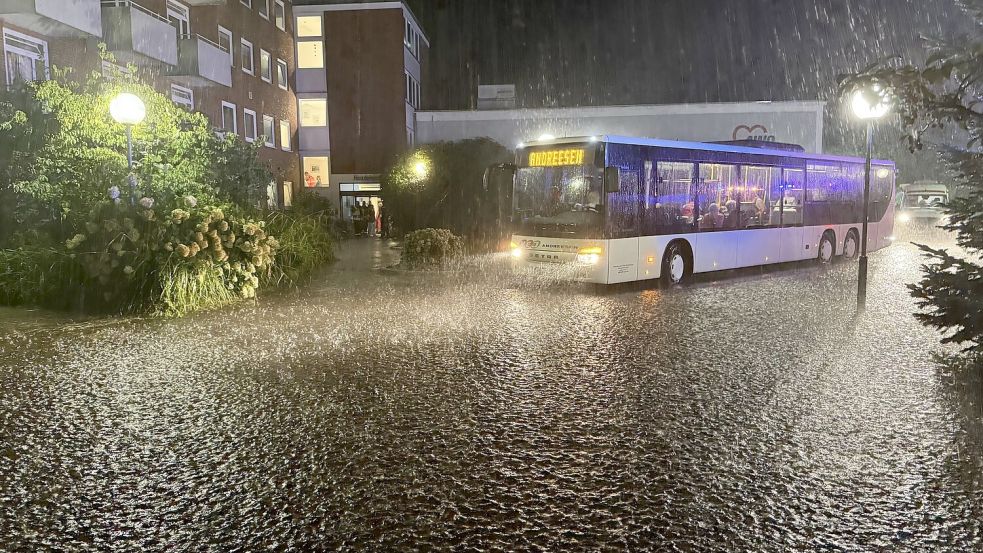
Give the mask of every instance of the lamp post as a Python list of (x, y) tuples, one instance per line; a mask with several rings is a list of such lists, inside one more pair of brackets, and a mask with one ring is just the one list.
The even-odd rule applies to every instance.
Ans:
[(858, 310), (865, 310), (866, 302), (868, 266), (867, 250), (871, 164), (874, 128), (874, 122), (889, 111), (890, 105), (883, 92), (878, 86), (874, 85), (869, 90), (858, 90), (853, 93), (852, 106), (855, 115), (867, 123), (866, 134), (865, 178), (864, 185), (861, 248), (858, 271), (858, 293), (857, 300)]
[(111, 102), (109, 108), (112, 119), (126, 126), (128, 168), (129, 174), (128, 178), (131, 190), (131, 204), (135, 202), (136, 180), (133, 175), (132, 134), (132, 126), (142, 122), (146, 115), (146, 109), (142, 100), (134, 94), (128, 93), (120, 93)]

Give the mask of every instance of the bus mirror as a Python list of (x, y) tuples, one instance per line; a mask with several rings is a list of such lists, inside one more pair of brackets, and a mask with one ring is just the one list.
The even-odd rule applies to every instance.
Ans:
[(609, 193), (618, 192), (620, 189), (620, 172), (618, 167), (613, 167), (609, 166), (604, 169), (604, 184), (605, 192)]

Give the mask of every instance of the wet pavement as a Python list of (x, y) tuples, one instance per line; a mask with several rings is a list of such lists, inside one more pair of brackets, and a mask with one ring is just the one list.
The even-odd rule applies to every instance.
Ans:
[(904, 284), (918, 279), (919, 254), (903, 241), (872, 256), (869, 311), (855, 318), (855, 264), (804, 265), (717, 275), (674, 290), (635, 288), (602, 293), (576, 286), (538, 285), (509, 277), (496, 260), (468, 270), (434, 274), (379, 271), (397, 258), (384, 243), (365, 240), (345, 244), (339, 262), (305, 290), (263, 297), (257, 303), (180, 320), (122, 319), (71, 320), (42, 312), (2, 309), (0, 317), (0, 550), (311, 550), (366, 549), (787, 551), (797, 549), (925, 551), (983, 549), (983, 463), (965, 439), (957, 407), (939, 378), (931, 353), (944, 351), (935, 332), (918, 325)]

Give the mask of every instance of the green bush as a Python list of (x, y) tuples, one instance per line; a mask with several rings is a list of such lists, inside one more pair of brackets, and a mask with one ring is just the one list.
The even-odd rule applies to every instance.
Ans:
[(428, 145), (398, 157), (383, 175), (382, 193), (387, 214), (398, 233), (405, 233), (424, 228), (447, 228), (466, 239), (471, 247), (493, 248), (508, 232), (507, 215), (511, 210), (511, 190), (506, 191), (490, 189), (484, 181), (484, 171), (491, 165), (512, 161), (513, 155), (504, 147), (487, 137), (453, 142), (444, 142)]
[(299, 284), (308, 279), (316, 269), (334, 260), (333, 218), (325, 212), (321, 215), (299, 214), (284, 212), (279, 212), (269, 215), (267, 229), (278, 237), (278, 247), (274, 263), (263, 282), (270, 285)]
[(439, 266), (462, 256), (464, 252), (463, 240), (446, 229), (425, 228), (408, 233), (404, 238), (401, 263), (411, 267), (428, 266)]
[[(288, 215), (262, 212), (270, 172), (257, 155), (257, 148), (232, 136), (218, 137), (202, 115), (188, 112), (132, 77), (94, 78), (84, 85), (47, 81), (0, 93), (0, 303), (41, 305), (54, 308), (178, 315), (254, 297), (260, 285), (294, 283), (331, 258), (331, 214), (319, 201), (301, 196), (301, 208)], [(124, 129), (107, 115), (109, 100), (123, 90), (138, 94), (148, 107), (145, 121), (134, 128), (134, 171), (128, 175)], [(267, 222), (287, 239), (284, 247), (267, 231)]]

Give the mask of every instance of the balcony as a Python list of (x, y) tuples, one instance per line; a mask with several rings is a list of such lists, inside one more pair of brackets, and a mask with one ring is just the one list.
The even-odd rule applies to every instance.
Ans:
[(0, 0), (0, 18), (11, 24), (47, 37), (102, 37), (103, 23), (100, 10), (100, 0)]
[(181, 38), (178, 42), (178, 61), (176, 67), (167, 73), (172, 76), (186, 76), (190, 78), (190, 84), (194, 86), (208, 86), (216, 83), (228, 87), (232, 87), (232, 69), (229, 59), (229, 53), (216, 44), (200, 36)]
[(178, 42), (177, 31), (166, 18), (149, 10), (130, 0), (102, 0), (102, 23), (104, 31), (104, 38), (108, 48), (120, 62), (131, 62), (138, 65), (149, 60), (153, 60), (176, 66), (178, 59)]

